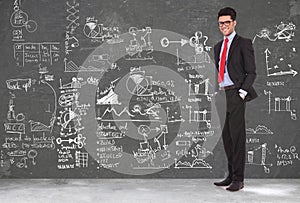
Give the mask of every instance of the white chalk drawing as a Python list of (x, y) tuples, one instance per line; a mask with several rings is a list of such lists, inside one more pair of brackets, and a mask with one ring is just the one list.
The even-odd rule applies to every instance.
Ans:
[(74, 61), (70, 60), (69, 60), (66, 58), (64, 58), (64, 72), (104, 72), (105, 70), (101, 68), (97, 68), (92, 66), (86, 67), (82, 66), (78, 66)]
[(103, 65), (107, 64), (111, 64), (109, 61), (109, 60), (111, 56), (108, 55), (110, 54), (103, 54), (99, 55), (92, 55), (91, 59), (89, 60), (91, 61), (95, 61)]
[[(156, 118), (144, 120), (145, 119), (136, 119), (136, 113), (138, 113), (139, 116), (143, 116), (143, 113), (140, 111), (130, 112), (127, 107), (125, 107), (120, 111), (119, 112), (113, 107), (107, 107), (103, 113), (101, 113), (99, 109), (97, 115), (96, 120), (101, 121), (108, 121), (113, 122), (111, 121), (118, 122), (122, 122), (126, 121), (131, 122), (135, 121), (136, 122), (143, 122), (147, 121), (148, 122), (162, 122), (161, 120)], [(112, 115), (114, 118), (113, 120), (111, 117)], [(133, 114), (134, 112), (135, 114)]]
[[(256, 165), (263, 166), (265, 174), (266, 173), (270, 173), (270, 166), (271, 168), (272, 164), (267, 164), (266, 162), (267, 154), (271, 154), (270, 150), (267, 147), (267, 143), (264, 143), (259, 146), (252, 149), (249, 149), (247, 152), (247, 159), (246, 164), (252, 165)], [(261, 156), (260, 157), (257, 161), (256, 158), (257, 156)]]
[(188, 88), (189, 96), (206, 96), (208, 101), (211, 101), (211, 96), (212, 98), (213, 94), (209, 93), (209, 87), (210, 85), (209, 78), (202, 80), (197, 83), (193, 83), (192, 80), (188, 80)]
[(14, 107), (15, 107), (14, 103), (14, 99), (16, 98), (15, 94), (10, 93), (11, 95), (8, 106), (7, 117), (8, 122), (5, 122), (4, 125), (4, 129), (6, 133), (13, 134), (19, 134), (19, 139), (21, 139), (21, 135), (24, 134), (25, 134), (25, 125), (23, 122), (25, 119), (25, 115), (22, 113), (20, 113), (16, 114)]
[(30, 125), (30, 128), (32, 132), (42, 132), (49, 131), (50, 133), (52, 126), (53, 125), (48, 126), (40, 122), (36, 122), (36, 121), (31, 120), (29, 121)]
[(264, 94), (268, 96), (268, 114), (271, 114), (271, 112), (289, 112), (292, 120), (297, 120), (297, 116), (296, 111), (295, 109), (291, 109), (291, 104), (294, 99), (290, 96), (284, 97), (283, 98), (279, 97), (274, 97), (274, 101), (273, 99), (271, 95), (272, 95), (272, 92), (270, 91), (264, 90)]
[(186, 104), (185, 109), (189, 111), (189, 120), (188, 118), (189, 123), (196, 122), (201, 123), (205, 123), (207, 127), (207, 128), (211, 128), (211, 122), (209, 118), (208, 119), (208, 114), (212, 113), (206, 109), (202, 110), (193, 110), (193, 107), (189, 105), (187, 105)]
[[(267, 47), (267, 50), (266, 48), (264, 52), (265, 54), (265, 59), (267, 74), (268, 77), (273, 76), (291, 75), (294, 77), (295, 76), (299, 73), (293, 69), (292, 70), (292, 65), (290, 64), (288, 64), (288, 68), (290, 68), (290, 70), (285, 71), (279, 70), (281, 71), (276, 70), (280, 68), (279, 67), (278, 65), (273, 66), (275, 67), (271, 67), (269, 66), (269, 62), (268, 58), (270, 57), (271, 53), (271, 52)], [(274, 70), (278, 72), (273, 72)], [(271, 70), (272, 72), (269, 71)]]
[(207, 45), (206, 43), (208, 39), (208, 37), (204, 35), (201, 31), (197, 31), (189, 40), (182, 39), (179, 41), (170, 41), (167, 37), (163, 37), (160, 41), (161, 46), (165, 48), (169, 46), (172, 43), (176, 44), (180, 43), (181, 47), (187, 44), (188, 44), (195, 49), (194, 50), (195, 54), (191, 56), (180, 56), (179, 50), (180, 49), (176, 48), (177, 64), (178, 65), (185, 64), (189, 64), (191, 65), (199, 63), (208, 63), (212, 62), (207, 51), (210, 51), (212, 47), (208, 46)]
[(183, 122), (185, 122), (185, 119), (183, 119), (182, 115), (176, 111), (173, 112), (173, 110), (171, 113), (170, 108), (171, 107), (166, 107), (167, 119), (167, 123)]
[(150, 76), (145, 76), (145, 71), (141, 71), (140, 68), (134, 69), (136, 68), (131, 68), (130, 75), (127, 80), (126, 83), (126, 87), (128, 91), (129, 92), (134, 95), (141, 96), (149, 95), (150, 94), (146, 94), (147, 90), (151, 90), (152, 88), (152, 81), (151, 83), (152, 77)]
[(153, 48), (152, 43), (150, 39), (150, 35), (152, 32), (150, 27), (139, 29), (135, 27), (130, 27), (129, 29), (129, 33), (132, 37), (134, 39), (130, 40), (129, 46), (125, 47), (126, 51), (126, 53), (130, 56), (125, 57), (126, 60), (140, 60), (144, 61), (149, 60), (153, 61), (153, 57), (150, 55), (153, 51)]
[(82, 134), (77, 134), (77, 137), (73, 138), (62, 138), (60, 137), (56, 139), (56, 143), (60, 145), (61, 144), (64, 142), (68, 143), (69, 144), (73, 143), (76, 144), (79, 149), (83, 148), (86, 143), (85, 144), (86, 137), (83, 137)]
[[(70, 108), (65, 108), (64, 110), (60, 111), (59, 112), (60, 115), (57, 117), (58, 121), (57, 124), (61, 126), (61, 135), (71, 135), (75, 133), (77, 133), (77, 129), (80, 128), (81, 124), (81, 119), (80, 115), (76, 113)], [(63, 133), (65, 131), (69, 133), (71, 134)]]
[(15, 107), (13, 100), (13, 99), (12, 97), (9, 101), (8, 108), (9, 106), (9, 109), (7, 113), (7, 120), (10, 121), (15, 120), (16, 118), (14, 107)]
[(265, 126), (263, 125), (257, 125), (257, 127), (255, 129), (251, 128), (247, 128), (246, 130), (246, 134), (273, 134), (273, 132)]
[(4, 123), (5, 131), (7, 133), (13, 134), (17, 134), (22, 135), (20, 134), (25, 134), (25, 124), (23, 123)]
[(61, 94), (58, 100), (59, 105), (62, 107), (66, 107), (70, 106), (75, 103), (75, 102), (78, 98), (79, 97), (79, 93), (77, 92), (67, 92), (62, 94)]
[(84, 35), (92, 40), (92, 42), (98, 42), (96, 41), (104, 42), (104, 41), (108, 43), (109, 44), (114, 44), (123, 42), (123, 39), (119, 38), (119, 36), (120, 32), (118, 27), (107, 27), (102, 24), (99, 24), (97, 19), (96, 19), (93, 17), (87, 17), (85, 23), (83, 30)]
[(189, 168), (195, 168), (206, 169), (210, 169), (213, 167), (208, 163), (202, 159), (194, 159), (192, 162), (188, 161), (183, 161), (177, 160), (175, 157), (174, 162), (175, 160), (175, 164), (174, 168), (178, 169)]
[[(86, 84), (86, 82), (80, 82), (84, 79), (80, 78), (72, 77), (72, 81), (71, 82), (66, 84), (62, 84), (61, 79), (60, 80), (60, 85), (59, 89), (61, 90), (70, 89), (78, 89), (82, 87), (82, 86)], [(78, 94), (77, 96), (79, 96)]]
[(154, 119), (159, 120), (157, 119), (161, 119), (161, 116), (160, 118), (159, 113), (161, 109), (161, 105), (158, 103), (153, 103), (148, 105), (150, 106), (147, 108), (142, 109), (141, 105), (137, 104), (133, 106), (132, 113), (133, 113), (143, 116), (150, 116)]
[(26, 93), (28, 90), (32, 85), (35, 81), (35, 80), (30, 79), (32, 78), (28, 78), (26, 79), (12, 79), (6, 80), (6, 85), (9, 90), (20, 90), (24, 89)]
[(28, 168), (27, 161), (28, 158), (26, 157), (22, 157), (19, 162), (16, 163), (16, 167), (21, 168)]
[(7, 120), (11, 122), (15, 121), (20, 122), (24, 121), (25, 117), (26, 116), (22, 113), (19, 113), (16, 115), (14, 108), (15, 107), (14, 102), (15, 96), (13, 93), (12, 96), (10, 100), (9, 99), (8, 109), (7, 116)]
[(170, 40), (166, 37), (163, 37), (160, 41), (161, 46), (165, 48), (169, 46), (171, 44), (181, 44), (179, 45), (183, 46), (188, 43), (189, 43), (189, 40), (183, 39), (182, 39), (179, 41)]
[(14, 29), (12, 32), (12, 41), (20, 41), (18, 42), (23, 41), (26, 39), (23, 39), (23, 30), (21, 29)]
[[(144, 140), (144, 141), (140, 142), (137, 151), (133, 151), (133, 155), (136, 161), (140, 164), (143, 164), (136, 167), (133, 167), (133, 169), (155, 169), (164, 167), (166, 166), (157, 166), (154, 161), (158, 158), (157, 156), (157, 152), (165, 151), (164, 152), (161, 156), (164, 160), (165, 160), (169, 158), (168, 154), (171, 153), (166, 149), (168, 148), (168, 144), (166, 142), (166, 136), (168, 132), (168, 128), (167, 125), (160, 125), (160, 127), (157, 127), (153, 129), (146, 125), (140, 125), (138, 128), (138, 133), (143, 136)], [(148, 140), (149, 135), (150, 136), (151, 131), (161, 132), (156, 136), (155, 136), (152, 143), (151, 144)]]
[(41, 62), (38, 66), (38, 71), (40, 75), (40, 79), (42, 79), (44, 74), (46, 74), (50, 71), (48, 71), (48, 67), (46, 66), (42, 66)]
[(29, 20), (28, 14), (20, 9), (21, 3), (20, 5), (20, 1), (15, 1), (14, 6), (14, 11), (11, 16), (10, 19), (11, 26), (15, 28), (24, 27), (25, 27), (26, 30), (31, 33), (36, 31), (37, 29), (37, 25), (36, 21), (32, 20)]
[(104, 121), (101, 119), (107, 116), (107, 114), (113, 113), (118, 117), (120, 117), (124, 114), (126, 114), (131, 117), (134, 117), (134, 115), (130, 113), (128, 109), (126, 108), (128, 107), (124, 107), (118, 114), (114, 107), (108, 107), (103, 113), (101, 117), (97, 117), (97, 119)]
[[(118, 95), (114, 92), (115, 84), (120, 78), (118, 78), (110, 82), (110, 86), (106, 88), (102, 91), (100, 92), (98, 87), (97, 92), (97, 105), (109, 105), (107, 104), (116, 105), (121, 105), (120, 101), (119, 103)], [(101, 95), (106, 95), (104, 96), (100, 98)]]
[(81, 117), (82, 116), (87, 115), (87, 111), (90, 107), (91, 105), (89, 103), (85, 104), (79, 104), (79, 101), (77, 100), (75, 100), (74, 111), (77, 111)]
[[(48, 127), (50, 127), (50, 132), (51, 134), (55, 123), (56, 118), (57, 106), (57, 97), (56, 92), (52, 86), (52, 85), (45, 81), (46, 80), (41, 80), (40, 82), (48, 86), (52, 90), (54, 97), (54, 107), (51, 118), (50, 119), (50, 123)], [(50, 110), (49, 112), (51, 113)], [(38, 126), (40, 125), (36, 125)], [(37, 127), (39, 128), (41, 127)]]
[(60, 42), (47, 42), (35, 43), (29, 42), (26, 42), (22, 43), (15, 43), (14, 46), (14, 57), (18, 66), (23, 67), (27, 64), (37, 64), (44, 63), (52, 65), (59, 60), (59, 54), (60, 50), (59, 46)]
[(35, 165), (36, 165), (35, 157), (37, 157), (38, 153), (36, 150), (32, 149), (30, 150), (29, 150), (27, 154), (28, 158), (32, 159), (32, 164)]
[(296, 163), (294, 162), (296, 161), (300, 161), (299, 155), (297, 152), (297, 147), (293, 145), (292, 145), (289, 147), (285, 147), (278, 145), (280, 144), (275, 144), (275, 148), (277, 153), (276, 158), (277, 158), (277, 162), (276, 165), (278, 166), (282, 166), (282, 167), (286, 166), (290, 166)]
[(256, 34), (252, 41), (254, 43), (257, 37), (259, 38), (266, 39), (273, 42), (279, 40), (284, 40), (287, 42), (292, 41), (292, 37), (294, 37), (294, 31), (296, 30), (296, 26), (292, 23), (284, 24), (286, 23), (281, 22), (280, 24), (275, 26), (276, 28), (276, 30), (272, 37), (271, 35), (271, 31), (269, 29), (265, 28), (261, 30), (259, 34)]
[(87, 152), (75, 151), (75, 165), (80, 168), (84, 168), (88, 167), (88, 154)]
[(73, 1), (73, 6), (72, 4), (71, 6), (69, 1), (66, 2), (67, 7), (68, 6), (67, 10), (68, 16), (67, 14), (66, 20), (70, 23), (65, 27), (68, 29), (73, 28), (71, 29), (76, 29), (76, 26), (77, 28), (80, 24), (79, 21), (79, 3), (74, 0)]
[(108, 94), (101, 98), (102, 99), (97, 99), (97, 104), (100, 105), (114, 104), (121, 105), (121, 103), (120, 103), (118, 98), (120, 97), (111, 89)]
[(68, 55), (69, 55), (71, 51), (75, 48), (79, 47), (79, 41), (75, 36), (71, 36), (69, 33), (69, 31), (66, 31), (65, 40), (65, 54)]

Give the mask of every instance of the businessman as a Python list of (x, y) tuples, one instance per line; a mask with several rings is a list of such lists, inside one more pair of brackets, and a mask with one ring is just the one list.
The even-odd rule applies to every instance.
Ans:
[(225, 189), (231, 191), (238, 191), (244, 187), (245, 154), (246, 146), (245, 117), (245, 113), (246, 101), (250, 101), (258, 96), (252, 86), (256, 77), (256, 70), (253, 46), (251, 40), (241, 37), (235, 32), (236, 20), (236, 12), (233, 8), (227, 7), (220, 10), (218, 14), (218, 21), (219, 29), (223, 36), (223, 40), (217, 43), (214, 47), (214, 54), (216, 67), (218, 71), (218, 95), (225, 91), (226, 103), (225, 120), (222, 132), (222, 137), (225, 151), (228, 163), (228, 175), (223, 181), (213, 183), (218, 186), (230, 186)]

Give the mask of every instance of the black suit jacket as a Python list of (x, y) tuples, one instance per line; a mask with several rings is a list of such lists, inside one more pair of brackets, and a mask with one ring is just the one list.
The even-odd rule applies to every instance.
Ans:
[[(256, 77), (256, 69), (254, 51), (251, 40), (242, 37), (236, 34), (230, 46), (227, 62), (227, 67), (228, 73), (232, 81), (237, 89), (242, 89), (248, 92), (246, 97), (246, 101), (249, 101), (257, 97), (257, 94), (253, 87), (253, 84)], [(220, 68), (218, 66), (219, 62), (219, 58), (221, 50), (222, 42), (224, 41), (219, 41), (214, 47), (214, 52), (215, 62), (217, 70)]]

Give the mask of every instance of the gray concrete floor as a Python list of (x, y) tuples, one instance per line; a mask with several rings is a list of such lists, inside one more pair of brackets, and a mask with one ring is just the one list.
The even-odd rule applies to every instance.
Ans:
[(217, 187), (213, 185), (214, 179), (29, 179), (0, 179), (0, 203), (24, 203), (28, 202), (33, 203), (75, 202), (128, 203), (157, 203), (210, 202), (256, 202), (279, 202), (284, 203), (289, 202), (293, 203), (300, 202), (300, 179), (249, 179), (245, 180), (245, 188), (237, 192), (229, 192), (223, 187)]

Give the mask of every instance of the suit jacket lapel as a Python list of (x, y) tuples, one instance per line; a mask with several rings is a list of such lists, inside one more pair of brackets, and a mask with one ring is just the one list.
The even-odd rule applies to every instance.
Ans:
[(230, 61), (230, 58), (233, 52), (233, 51), (238, 44), (239, 35), (238, 37), (237, 33), (233, 39), (232, 43), (231, 43), (228, 55), (227, 61)]

